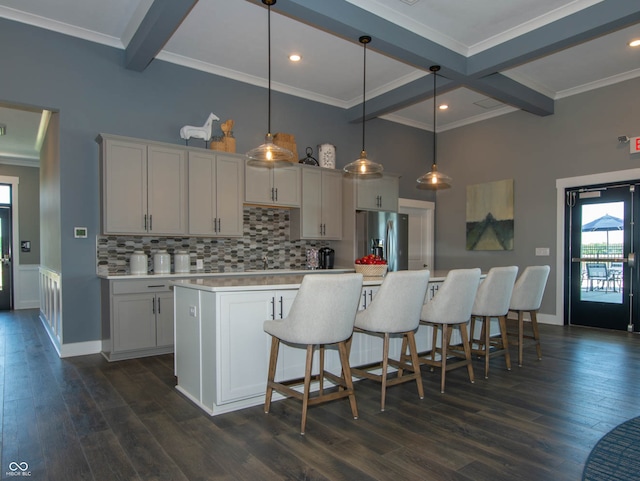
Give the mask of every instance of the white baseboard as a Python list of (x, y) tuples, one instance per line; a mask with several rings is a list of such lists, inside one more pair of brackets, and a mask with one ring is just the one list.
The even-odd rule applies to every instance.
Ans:
[(75, 343), (63, 344), (60, 348), (59, 356), (62, 358), (78, 356), (93, 354), (97, 354), (101, 352), (102, 341), (98, 340), (93, 341), (88, 341)]

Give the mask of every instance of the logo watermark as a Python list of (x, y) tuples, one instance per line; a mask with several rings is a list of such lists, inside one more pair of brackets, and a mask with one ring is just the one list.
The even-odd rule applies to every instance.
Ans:
[(21, 461), (23, 462), (19, 462), (11, 461), (8, 466), (9, 470), (4, 474), (8, 477), (23, 476), (30, 477), (31, 473), (29, 470), (29, 466), (27, 462)]

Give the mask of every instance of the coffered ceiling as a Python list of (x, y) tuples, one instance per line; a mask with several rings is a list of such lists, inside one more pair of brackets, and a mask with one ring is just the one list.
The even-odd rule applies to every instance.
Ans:
[[(373, 38), (367, 49), (366, 109), (368, 118), (378, 117), (428, 130), (432, 129), (433, 83), (428, 67), (434, 64), (443, 66), (437, 84), (437, 103), (447, 103), (450, 109), (437, 113), (438, 132), (520, 109), (539, 116), (552, 115), (556, 99), (640, 76), (640, 49), (627, 46), (632, 39), (640, 39), (640, 0), (279, 0), (272, 8), (272, 89), (343, 108), (348, 122), (361, 121), (363, 49), (357, 38), (365, 33)], [(0, 0), (0, 16), (126, 50), (125, 68), (141, 72), (155, 58), (261, 86), (267, 85), (267, 10), (260, 0), (23, 0)], [(11, 109), (0, 108), (0, 123), (8, 124), (7, 132), (12, 132)], [(287, 58), (290, 53), (299, 53), (303, 60), (294, 64)], [(0, 138), (0, 155), (7, 150), (8, 136)]]

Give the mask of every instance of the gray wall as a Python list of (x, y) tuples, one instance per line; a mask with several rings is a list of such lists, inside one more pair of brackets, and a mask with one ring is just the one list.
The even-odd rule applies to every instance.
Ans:
[[(98, 151), (95, 139), (100, 132), (182, 144), (178, 131), (182, 125), (203, 123), (209, 112), (213, 112), (222, 119), (233, 119), (238, 152), (244, 152), (263, 142), (267, 126), (267, 95), (264, 89), (156, 60), (142, 73), (125, 70), (123, 51), (10, 21), (0, 18), (0, 58), (2, 62), (2, 101), (49, 108), (59, 112), (59, 166), (54, 152), (49, 152), (47, 170), (44, 175), (46, 192), (42, 193), (42, 208), (48, 207), (53, 218), (42, 219), (47, 223), (41, 235), (48, 240), (41, 263), (62, 273), (64, 343), (100, 339), (99, 283), (95, 273), (95, 238), (99, 229), (99, 200)], [(359, 156), (361, 148), (361, 125), (347, 123), (345, 110), (274, 92), (272, 103), (272, 124), (274, 132), (294, 133), (301, 156), (305, 147), (330, 142), (337, 146), (337, 167), (341, 167)], [(429, 152), (426, 132), (380, 120), (367, 122), (367, 148), (370, 158), (383, 162), (388, 170), (399, 171), (407, 165), (417, 164), (408, 178), (416, 178), (426, 166), (424, 152)], [(73, 239), (73, 226), (88, 227), (89, 239)], [(412, 196), (429, 200), (430, 193), (411, 192)]]
[[(540, 312), (555, 314), (556, 272), (556, 258), (564, 254), (556, 252), (556, 179), (636, 168), (640, 167), (640, 154), (629, 154), (629, 144), (619, 144), (617, 137), (621, 135), (640, 136), (640, 107), (637, 101), (640, 79), (635, 79), (556, 101), (555, 114), (547, 117), (537, 117), (521, 111), (442, 133), (438, 138), (439, 145), (438, 167), (453, 177), (453, 189), (437, 193), (435, 257), (438, 270), (476, 265), (485, 269), (492, 266), (516, 264), (521, 268), (534, 264), (551, 264), (552, 270)], [(465, 221), (466, 185), (514, 178), (515, 227), (514, 250), (510, 252), (483, 252), (465, 251)], [(551, 247), (551, 257), (535, 257), (535, 247)]]
[[(267, 95), (264, 89), (156, 60), (142, 73), (124, 70), (124, 52), (0, 18), (0, 54), (3, 76), (0, 100), (44, 107), (59, 111), (59, 165), (50, 164), (46, 197), (52, 202), (52, 216), (59, 203), (58, 217), (52, 220), (42, 238), (51, 243), (49, 258), (40, 261), (55, 269), (57, 250), (63, 279), (64, 343), (99, 339), (99, 283), (95, 273), (95, 237), (99, 230), (98, 151), (94, 139), (101, 132), (181, 144), (178, 133), (181, 125), (202, 123), (210, 111), (224, 120), (233, 118), (238, 153), (262, 143), (267, 123)], [(455, 179), (453, 189), (437, 193), (415, 190), (415, 179), (431, 167), (431, 133), (377, 119), (366, 123), (366, 147), (370, 158), (383, 163), (387, 171), (401, 173), (401, 197), (437, 201), (436, 228), (436, 266), (440, 268), (517, 264), (522, 267), (543, 260), (555, 267), (555, 178), (630, 168), (638, 164), (616, 141), (617, 135), (634, 135), (639, 107), (633, 101), (640, 82), (636, 80), (557, 101), (555, 115), (543, 118), (520, 112), (446, 132), (439, 135), (438, 166)], [(329, 141), (337, 146), (337, 168), (360, 156), (361, 124), (348, 124), (344, 110), (273, 92), (272, 130), (295, 134), (300, 156), (306, 147)], [(466, 185), (507, 178), (515, 178), (515, 251), (507, 253), (465, 252), (465, 191)], [(555, 313), (555, 275), (553, 271), (543, 306), (543, 312)], [(73, 239), (73, 226), (89, 227), (89, 240)], [(551, 258), (534, 258), (534, 247), (552, 247)]]
[(27, 240), (31, 241), (31, 252), (20, 252), (14, 253), (21, 265), (32, 264), (38, 265), (40, 262), (39, 189), (39, 169), (36, 167), (32, 167), (4, 164), (0, 164), (0, 176), (18, 177), (19, 181), (18, 190), (18, 206), (19, 240)]

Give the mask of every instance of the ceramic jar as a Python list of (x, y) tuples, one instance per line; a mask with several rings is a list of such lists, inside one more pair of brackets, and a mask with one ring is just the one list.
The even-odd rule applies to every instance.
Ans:
[(190, 273), (190, 258), (188, 253), (184, 250), (177, 250), (174, 255), (174, 269), (175, 273)]
[(336, 162), (336, 147), (331, 144), (326, 143), (318, 145), (318, 162), (321, 167), (330, 168), (335, 168)]
[(148, 273), (148, 260), (147, 256), (142, 250), (137, 250), (133, 252), (130, 258), (130, 273), (133, 275), (143, 275)]
[(154, 255), (154, 274), (169, 274), (171, 269), (171, 261), (170, 256), (166, 250), (162, 249), (157, 251)]

